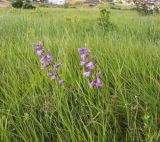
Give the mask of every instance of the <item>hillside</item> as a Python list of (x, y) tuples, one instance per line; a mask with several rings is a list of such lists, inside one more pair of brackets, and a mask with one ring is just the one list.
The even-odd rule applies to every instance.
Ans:
[(9, 2), (5, 0), (0, 0), (0, 8), (3, 8), (10, 7), (10, 2)]

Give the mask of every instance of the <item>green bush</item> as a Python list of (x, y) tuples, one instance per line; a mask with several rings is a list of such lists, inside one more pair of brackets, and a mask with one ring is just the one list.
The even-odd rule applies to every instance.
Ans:
[(108, 31), (113, 30), (115, 26), (110, 22), (110, 11), (107, 11), (106, 8), (101, 8), (100, 11), (100, 17), (98, 19), (98, 25), (104, 29), (102, 30)]
[(70, 4), (69, 6), (69, 3), (65, 3), (64, 6), (64, 8), (69, 8)]
[(27, 2), (23, 4), (22, 8), (25, 9), (33, 9), (37, 8), (30, 3)]
[(35, 9), (36, 7), (32, 5), (32, 4), (28, 2), (23, 2), (22, 0), (19, 0), (12, 2), (12, 7), (17, 8), (30, 9)]
[(11, 3), (12, 7), (17, 8), (22, 8), (23, 4), (23, 1), (22, 0), (18, 0), (16, 1), (15, 1)]

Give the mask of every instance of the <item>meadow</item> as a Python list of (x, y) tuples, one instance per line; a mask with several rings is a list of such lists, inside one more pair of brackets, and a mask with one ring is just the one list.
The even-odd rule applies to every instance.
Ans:
[[(111, 10), (111, 22), (116, 25), (116, 29), (109, 31), (105, 31), (96, 23), (99, 16), (99, 10), (95, 8), (64, 9), (60, 8), (40, 8), (33, 10), (0, 9), (0, 141), (3, 142), (99, 142), (160, 142), (160, 42), (160, 15), (142, 16), (138, 15), (136, 11), (118, 10)], [(89, 88), (87, 79), (82, 76), (83, 71), (80, 66), (80, 58), (77, 49), (86, 45), (91, 50), (93, 55), (95, 55), (102, 72), (101, 78), (103, 85), (101, 91), (94, 88)], [(39, 56), (36, 56), (35, 50), (31, 43), (39, 41), (43, 39), (45, 42), (45, 50), (58, 58), (56, 59), (64, 65), (60, 69), (65, 83), (61, 86), (46, 76), (46, 70), (40, 70)]]

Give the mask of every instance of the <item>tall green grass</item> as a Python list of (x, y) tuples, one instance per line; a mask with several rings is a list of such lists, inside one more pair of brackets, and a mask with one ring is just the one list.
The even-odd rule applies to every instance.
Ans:
[[(160, 58), (160, 20), (159, 15), (156, 16), (142, 17), (131, 11), (111, 11), (111, 20), (118, 28), (113, 31), (105, 32), (97, 25), (98, 9), (38, 9), (31, 11), (8, 9), (0, 9), (0, 142), (51, 142), (55, 141), (60, 142), (113, 142), (160, 142)], [(95, 89), (89, 89), (87, 79), (83, 78), (81, 69), (79, 65), (80, 59), (76, 48), (83, 47), (86, 43), (96, 57), (102, 71), (103, 88), (100, 92)], [(48, 78), (45, 70), (40, 70), (39, 58), (35, 54), (32, 42), (36, 42), (42, 39), (45, 39), (45, 49), (57, 57), (64, 64), (61, 68), (63, 76), (62, 77), (66, 81), (64, 86), (59, 86)]]

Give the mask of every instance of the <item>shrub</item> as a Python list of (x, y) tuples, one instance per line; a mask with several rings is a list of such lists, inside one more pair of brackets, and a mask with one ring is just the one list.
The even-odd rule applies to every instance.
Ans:
[(100, 17), (98, 19), (98, 25), (104, 29), (106, 32), (106, 30), (109, 31), (109, 30), (113, 30), (115, 26), (110, 22), (110, 11), (107, 11), (106, 8), (101, 8), (100, 11)]
[(30, 3), (27, 2), (23, 4), (22, 8), (25, 9), (33, 9), (37, 8)]
[(17, 8), (30, 9), (35, 9), (36, 7), (32, 5), (32, 4), (28, 2), (23, 2), (22, 0), (19, 0), (12, 2), (12, 7)]
[(22, 8), (23, 4), (23, 1), (22, 0), (18, 0), (16, 1), (15, 1), (11, 3), (12, 7), (17, 8)]
[(64, 8), (69, 8), (69, 3), (65, 3), (64, 6)]

